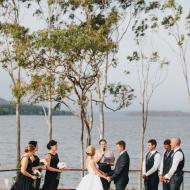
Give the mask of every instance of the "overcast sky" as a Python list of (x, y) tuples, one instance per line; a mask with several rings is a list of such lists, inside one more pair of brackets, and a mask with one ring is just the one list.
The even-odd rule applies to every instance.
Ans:
[[(190, 112), (190, 102), (188, 102), (188, 98), (185, 86), (185, 83), (182, 74), (181, 68), (175, 55), (169, 49), (165, 42), (159, 40), (159, 44), (157, 39), (155, 39), (155, 43), (156, 48), (160, 51), (163, 57), (167, 57), (170, 61), (170, 65), (168, 68), (168, 74), (166, 79), (164, 83), (158, 88), (153, 97), (151, 101), (150, 108), (152, 110), (180, 110)], [(129, 51), (134, 48), (134, 43), (132, 40), (132, 35), (128, 33), (125, 37), (120, 44), (120, 48), (118, 56), (119, 58), (120, 64), (118, 68), (111, 71), (110, 77), (110, 81), (119, 81), (123, 83), (130, 84), (135, 90), (137, 97), (129, 108), (129, 110), (140, 110), (138, 91), (138, 80), (137, 76), (136, 71), (131, 65), (127, 64), (126, 56)], [(12, 98), (10, 89), (11, 81), (7, 73), (0, 69), (0, 97), (10, 100)], [(23, 21), (24, 25), (28, 26), (34, 30), (40, 27), (36, 20), (29, 15), (25, 15)], [(190, 5), (189, 0), (179, 0), (185, 4), (186, 10), (190, 10)], [(126, 77), (123, 73), (124, 70), (129, 70), (132, 72)]]

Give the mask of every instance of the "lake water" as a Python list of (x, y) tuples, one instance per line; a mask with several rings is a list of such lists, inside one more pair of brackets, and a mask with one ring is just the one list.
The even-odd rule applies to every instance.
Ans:
[[(131, 158), (131, 169), (139, 169), (140, 165), (139, 157), (140, 155), (140, 131), (141, 121), (139, 116), (128, 116), (127, 113), (122, 112), (120, 113), (106, 113), (105, 117), (106, 125), (106, 131), (105, 136), (111, 150), (115, 151), (115, 143), (121, 139), (126, 141), (127, 145), (127, 150)], [(53, 118), (53, 139), (58, 140), (58, 153), (61, 161), (66, 162), (68, 167), (73, 168), (80, 168), (80, 123), (78, 118), (73, 116), (57, 116)], [(158, 142), (158, 150), (161, 154), (163, 152), (162, 145), (164, 139), (174, 136), (180, 136), (182, 140), (182, 147), (186, 157), (186, 162), (185, 169), (190, 171), (190, 117), (180, 117), (170, 116), (164, 117), (152, 116), (150, 118), (146, 134), (146, 141), (150, 138), (156, 138)], [(0, 116), (0, 169), (10, 169), (15, 168), (16, 152), (16, 137), (15, 116)], [(39, 144), (39, 150), (38, 154), (40, 158), (43, 158), (47, 152), (46, 146), (48, 139), (47, 126), (45, 118), (42, 116), (22, 116), (21, 119), (22, 128), (21, 135), (21, 141), (22, 151), (29, 140), (37, 140)], [(60, 187), (66, 187), (75, 188), (80, 180), (80, 172), (66, 172), (61, 175)], [(0, 188), (4, 188), (6, 179), (10, 180), (11, 178), (15, 176), (15, 172), (0, 172)], [(97, 118), (95, 118), (95, 124), (92, 133), (92, 144), (98, 147), (98, 139)], [(130, 177), (129, 187), (138, 187), (139, 175), (132, 174)], [(189, 190), (190, 186), (190, 176), (188, 173), (185, 177), (185, 190)], [(119, 155), (115, 153), (117, 157)]]

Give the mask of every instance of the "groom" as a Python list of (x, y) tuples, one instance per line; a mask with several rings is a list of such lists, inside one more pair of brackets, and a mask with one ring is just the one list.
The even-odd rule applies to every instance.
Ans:
[(112, 172), (110, 178), (109, 176), (110, 181), (113, 180), (115, 184), (116, 188), (116, 190), (125, 190), (126, 187), (129, 181), (129, 177), (128, 176), (130, 160), (129, 156), (126, 150), (125, 151), (126, 143), (122, 140), (116, 143), (116, 148), (120, 155), (116, 163), (115, 168)]

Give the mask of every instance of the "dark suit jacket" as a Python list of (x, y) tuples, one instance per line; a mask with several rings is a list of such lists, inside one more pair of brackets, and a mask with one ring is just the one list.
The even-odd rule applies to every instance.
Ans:
[(114, 171), (113, 172), (111, 178), (111, 180), (114, 180), (114, 183), (128, 184), (129, 179), (128, 175), (130, 162), (130, 159), (128, 154), (126, 150), (117, 160)]

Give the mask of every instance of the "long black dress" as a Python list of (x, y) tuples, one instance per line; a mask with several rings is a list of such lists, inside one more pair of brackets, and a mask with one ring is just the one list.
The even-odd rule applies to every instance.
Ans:
[[(32, 155), (34, 156), (34, 160), (32, 164), (32, 167), (35, 167), (40, 166), (40, 160), (38, 156), (36, 155)], [(37, 179), (33, 185), (34, 185), (35, 190), (39, 190), (40, 188), (41, 178), (37, 178)], [(40, 172), (42, 171), (40, 170), (39, 170)]]
[[(32, 186), (33, 182), (33, 179), (29, 177), (24, 175), (20, 172), (20, 173), (15, 183), (12, 187), (11, 190), (34, 190), (33, 185)], [(31, 174), (33, 173), (32, 170), (32, 162), (30, 158), (28, 157), (27, 156), (28, 160), (28, 163), (26, 171)]]
[[(99, 170), (103, 171), (105, 173), (109, 173), (111, 170), (111, 165), (110, 165), (106, 163), (104, 163), (98, 162), (98, 164)], [(104, 178), (100, 178), (102, 182), (103, 188), (104, 190), (108, 190), (110, 187), (110, 182), (109, 182), (105, 179)]]
[[(57, 190), (58, 184), (59, 184), (60, 172), (55, 172), (46, 170), (45, 179), (44, 184), (42, 190)], [(50, 167), (57, 168), (58, 170), (57, 165), (59, 163), (59, 159), (58, 154), (52, 155), (54, 154), (48, 153), (51, 156)]]

